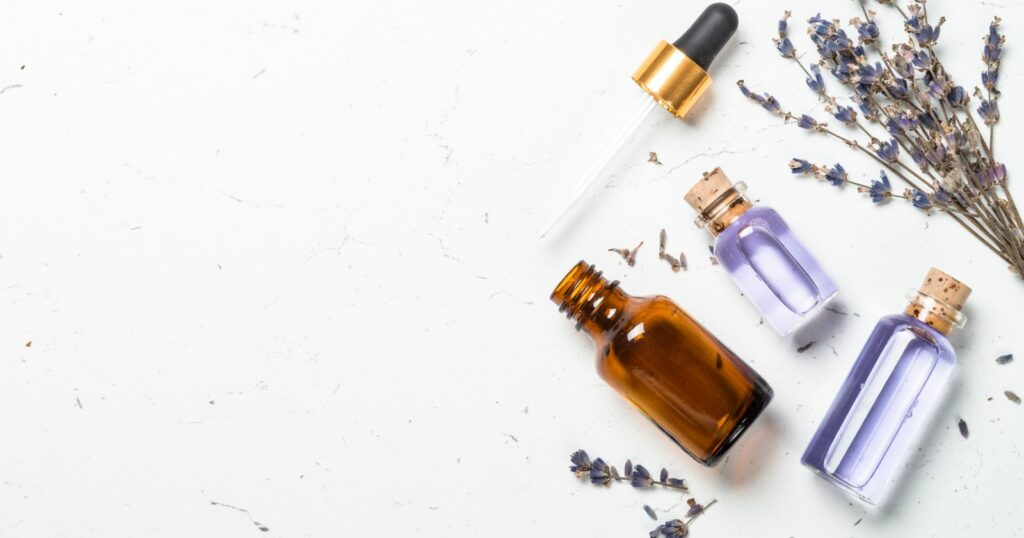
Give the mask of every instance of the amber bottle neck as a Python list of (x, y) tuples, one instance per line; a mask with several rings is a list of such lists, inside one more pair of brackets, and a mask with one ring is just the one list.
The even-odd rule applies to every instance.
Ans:
[(551, 298), (568, 317), (577, 321), (577, 330), (584, 330), (594, 338), (612, 329), (622, 318), (625, 307), (630, 297), (619, 288), (617, 280), (610, 282), (592, 265), (580, 260), (564, 277), (551, 294)]

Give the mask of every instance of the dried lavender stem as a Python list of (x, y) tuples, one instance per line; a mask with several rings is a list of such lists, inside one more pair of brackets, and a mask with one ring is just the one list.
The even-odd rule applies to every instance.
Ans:
[[(866, 154), (913, 188), (920, 191), (925, 192), (897, 169), (868, 150), (855, 141), (842, 136), (827, 128), (821, 127), (820, 132), (830, 135), (844, 142), (850, 147), (854, 148)], [(968, 220), (971, 220), (980, 231), (991, 239), (991, 243), (982, 236), (953, 213), (949, 213), (951, 217), (993, 252), (999, 256), (1007, 262), (1012, 264), (1009, 258), (996, 247), (1000, 242), (993, 237), (988, 231), (975, 220), (968, 216)], [(783, 116), (784, 120), (792, 118), (792, 114), (788, 112), (784, 113), (780, 111), (776, 114)]]
[[(895, 175), (914, 189), (924, 192), (921, 188), (894, 167), (855, 141), (842, 136), (827, 128), (821, 126), (820, 131), (836, 138), (844, 142), (850, 147), (857, 149), (869, 156), (881, 165), (888, 169)], [(997, 247), (1000, 243), (994, 236), (979, 223), (971, 217), (966, 217), (972, 221), (982, 233), (989, 237), (991, 243), (980, 236), (976, 231), (965, 224), (961, 219), (950, 213), (958, 223), (966, 229), (979, 240), (983, 242), (988, 248), (1001, 257), (1008, 263), (1012, 263)], [(923, 181), (923, 179), (907, 167), (901, 162), (897, 161), (897, 163)], [(788, 112), (784, 113), (779, 112), (786, 119), (791, 118), (792, 114)]]
[(698, 512), (692, 516), (688, 518), (685, 522), (687, 526), (698, 517), (708, 510), (712, 506), (718, 502), (717, 499), (714, 499), (706, 505)]
[[(675, 489), (683, 491), (688, 491), (688, 487), (684, 484), (685, 485), (677, 485), (667, 482), (663, 482), (659, 480), (655, 480), (652, 478), (651, 485), (657, 485), (662, 486), (668, 488)], [(630, 482), (632, 477), (626, 476), (610, 476), (613, 480)]]

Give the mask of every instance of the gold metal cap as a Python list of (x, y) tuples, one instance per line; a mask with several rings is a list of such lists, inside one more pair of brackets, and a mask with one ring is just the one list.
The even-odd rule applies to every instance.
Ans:
[(672, 44), (662, 39), (631, 78), (667, 110), (680, 119), (688, 112), (710, 85), (712, 81), (709, 75), (697, 64)]

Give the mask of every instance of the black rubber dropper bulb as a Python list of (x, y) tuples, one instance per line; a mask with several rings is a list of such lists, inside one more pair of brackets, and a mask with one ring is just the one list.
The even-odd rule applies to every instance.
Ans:
[(703, 69), (707, 71), (715, 58), (738, 28), (738, 15), (732, 7), (723, 3), (715, 3), (708, 6), (686, 31), (672, 44)]

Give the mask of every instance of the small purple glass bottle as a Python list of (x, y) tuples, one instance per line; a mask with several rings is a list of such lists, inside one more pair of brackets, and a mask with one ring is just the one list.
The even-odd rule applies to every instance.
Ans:
[(779, 334), (788, 335), (838, 293), (838, 288), (813, 256), (796, 237), (777, 212), (768, 207), (755, 207), (743, 194), (747, 188), (743, 182), (732, 184), (719, 167), (702, 178), (685, 196), (686, 201), (699, 213), (696, 222), (699, 227), (704, 227), (715, 236), (714, 255), (730, 274), (737, 285)]
[(946, 336), (955, 327), (962, 327), (966, 320), (960, 310), (971, 291), (967, 286), (939, 270), (932, 268), (921, 287), (908, 293), (909, 304), (903, 313), (882, 318), (875, 328), (802, 457), (802, 462), (830, 482), (871, 504), (882, 503), (903, 467), (903, 462), (941, 403), (957, 358)]

